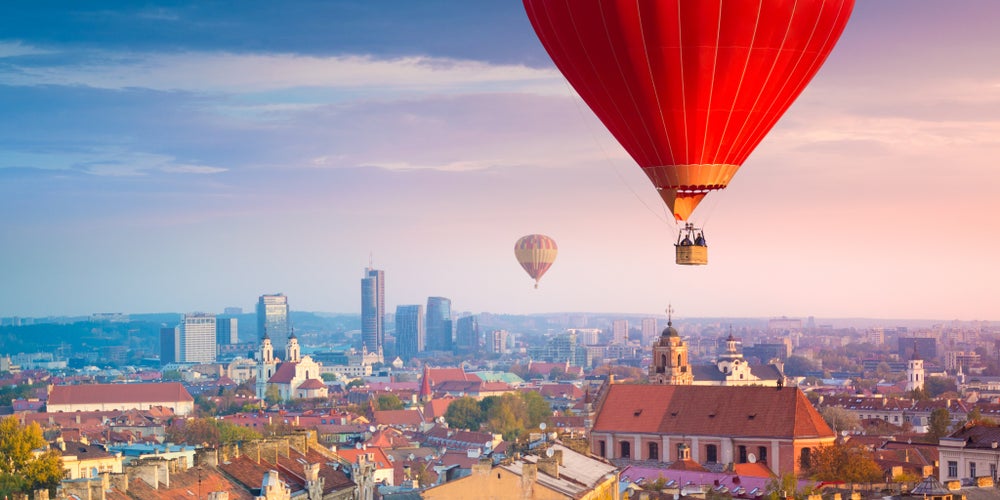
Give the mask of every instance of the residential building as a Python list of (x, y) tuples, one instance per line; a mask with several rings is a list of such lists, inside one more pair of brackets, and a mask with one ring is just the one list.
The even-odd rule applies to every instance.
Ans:
[(444, 297), (428, 297), (426, 310), (427, 314), (426, 331), (427, 329), (427, 350), (448, 351), (453, 350), (451, 308), (451, 300)]
[(213, 363), (216, 359), (216, 319), (213, 314), (205, 313), (184, 314), (180, 328), (180, 363)]
[(649, 317), (651, 318), (643, 318), (641, 321), (641, 339), (642, 345), (648, 345), (655, 340), (659, 332), (656, 318)]
[(63, 474), (63, 479), (74, 479), (98, 477), (102, 473), (122, 473), (123, 455), (117, 452), (109, 452), (103, 447), (91, 444), (85, 439), (81, 442), (71, 441), (65, 441), (59, 437), (53, 446), (54, 449), (58, 450), (62, 458)]
[(362, 348), (382, 355), (384, 344), (385, 290), (385, 272), (368, 267), (361, 281)]
[(424, 311), (422, 305), (399, 305), (396, 310), (395, 320), (396, 330), (396, 348), (398, 356), (405, 361), (409, 361), (419, 353), (424, 351), (426, 339), (424, 323)]
[(628, 321), (624, 319), (613, 320), (612, 327), (612, 343), (619, 344), (624, 344), (628, 342)]
[(504, 354), (508, 352), (508, 341), (509, 333), (505, 330), (493, 330), (490, 335), (490, 342), (489, 344), (491, 353)]
[(955, 481), (970, 482), (974, 483), (976, 479), (987, 476), (995, 480), (998, 476), (998, 465), (1000, 458), (1000, 428), (993, 425), (975, 424), (970, 426), (960, 428), (947, 437), (941, 438), (938, 446), (939, 460), (939, 478), (941, 482)]

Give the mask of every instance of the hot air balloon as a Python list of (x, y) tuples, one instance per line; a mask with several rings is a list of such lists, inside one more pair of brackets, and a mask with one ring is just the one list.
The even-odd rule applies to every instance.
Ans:
[(515, 256), (518, 262), (535, 282), (535, 288), (538, 289), (538, 283), (541, 278), (551, 266), (555, 259), (558, 251), (557, 245), (553, 239), (547, 236), (539, 234), (531, 234), (521, 238), (515, 243), (514, 250)]
[[(685, 223), (707, 193), (725, 188), (741, 165), (814, 76), (838, 40), (853, 9), (854, 0), (523, 0), (526, 12), (543, 46), (567, 80), (647, 175), (677, 220)], [(707, 245), (681, 259), (681, 238), (677, 239), (677, 262), (683, 264), (707, 264)], [(688, 223), (681, 234), (691, 240), (701, 233)]]

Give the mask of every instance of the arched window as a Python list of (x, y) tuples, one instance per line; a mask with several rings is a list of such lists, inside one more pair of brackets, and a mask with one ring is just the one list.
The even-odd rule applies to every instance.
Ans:
[(648, 453), (646, 459), (653, 460), (659, 460), (658, 443), (654, 442), (648, 442)]
[(682, 355), (678, 354), (677, 359), (677, 366), (681, 366), (682, 362), (681, 361), (681, 356)]
[(631, 458), (630, 442), (626, 441), (620, 441), (620, 451), (619, 458)]
[(801, 468), (805, 469), (809, 469), (811, 466), (811, 448), (803, 448), (800, 453), (800, 464)]

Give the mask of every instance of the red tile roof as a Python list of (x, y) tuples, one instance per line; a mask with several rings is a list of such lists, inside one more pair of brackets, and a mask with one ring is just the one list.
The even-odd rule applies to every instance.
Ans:
[(612, 385), (595, 419), (594, 431), (628, 432), (697, 435), (725, 435), (743, 437), (795, 438), (812, 437), (836, 437), (834, 433), (800, 390), (793, 388), (711, 386), (683, 386), (640, 384)]
[(179, 382), (167, 382), (165, 383), (108, 384), (96, 384), (53, 386), (49, 394), (48, 404), (53, 405), (85, 404), (102, 403), (128, 403), (185, 402), (194, 402), (193, 398)]
[(360, 449), (352, 448), (338, 449), (336, 453), (349, 462), (354, 464), (358, 463), (358, 458), (363, 455), (372, 454), (377, 469), (390, 469), (394, 466), (382, 448), (369, 446), (366, 448)]
[(295, 362), (283, 362), (278, 367), (275, 373), (268, 379), (268, 383), (274, 383), (287, 384), (291, 382), (295, 375), (297, 363)]
[(380, 425), (402, 425), (417, 426), (423, 423), (423, 418), (419, 410), (383, 410), (374, 412), (374, 423)]
[(309, 379), (302, 383), (298, 388), (307, 390), (312, 389), (320, 389), (325, 387), (324, 381), (317, 379)]
[(465, 372), (463, 368), (428, 368), (426, 371), (426, 377), (428, 377), (432, 386), (436, 388), (437, 385), (443, 382), (451, 380), (466, 381), (482, 381), (477, 375)]
[(440, 416), (444, 416), (450, 403), (456, 399), (448, 396), (444, 398), (439, 398), (430, 400), (425, 403), (423, 410), (424, 418), (430, 421)]

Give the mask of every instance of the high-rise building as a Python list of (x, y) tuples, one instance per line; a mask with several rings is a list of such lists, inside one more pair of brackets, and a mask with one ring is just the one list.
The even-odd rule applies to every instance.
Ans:
[(652, 317), (647, 318), (643, 318), (641, 322), (641, 331), (642, 345), (649, 345), (658, 337), (657, 319)]
[(180, 326), (166, 327), (160, 329), (160, 366), (179, 362), (180, 346)]
[(456, 351), (466, 353), (472, 353), (480, 351), (480, 334), (477, 316), (473, 315), (458, 318), (456, 324), (456, 333), (455, 337)]
[(257, 330), (258, 338), (262, 338), (266, 335), (272, 338), (279, 339), (285, 339), (291, 334), (291, 330), (289, 318), (289, 309), (287, 297), (282, 293), (270, 295), (260, 295), (256, 308), (257, 320)]
[(427, 320), (426, 324), (427, 334), (427, 350), (448, 351), (453, 349), (452, 335), (451, 300), (443, 297), (429, 297), (427, 303)]
[(213, 363), (216, 358), (216, 319), (213, 314), (203, 313), (184, 314), (180, 328), (180, 362), (189, 363)]
[(395, 323), (396, 353), (403, 361), (408, 361), (419, 353), (424, 351), (426, 341), (424, 323), (424, 310), (422, 305), (399, 305), (396, 310)]
[(505, 330), (493, 330), (490, 335), (490, 352), (500, 354), (508, 353), (508, 346), (507, 348), (509, 332)]
[(227, 317), (223, 318), (216, 318), (216, 343), (220, 345), (229, 345), (238, 343), (238, 319), (236, 318)]
[(237, 316), (243, 314), (243, 309), (240, 307), (224, 307), (223, 314), (227, 316)]
[(384, 345), (385, 289), (385, 276), (384, 271), (369, 267), (365, 269), (365, 274), (361, 281), (362, 347), (371, 352), (381, 353)]
[(624, 319), (613, 320), (612, 327), (612, 343), (619, 344), (624, 344), (628, 342), (628, 321)]

